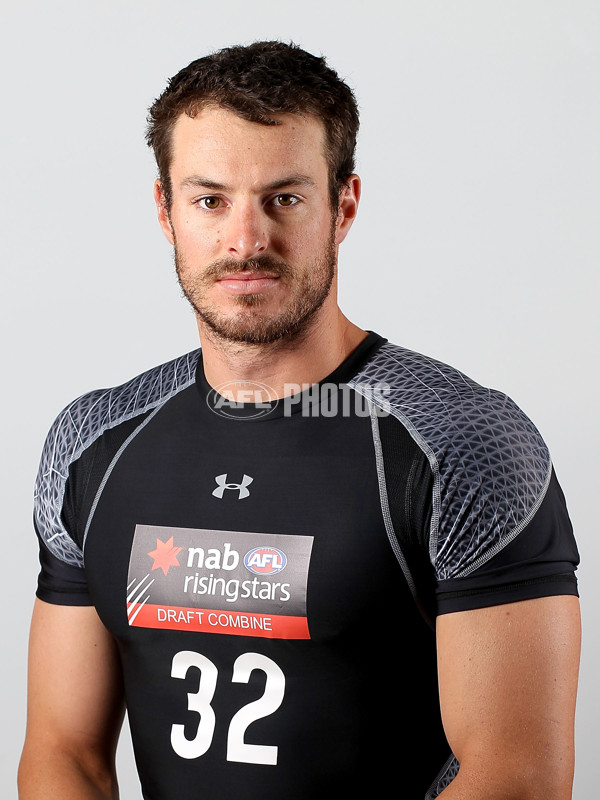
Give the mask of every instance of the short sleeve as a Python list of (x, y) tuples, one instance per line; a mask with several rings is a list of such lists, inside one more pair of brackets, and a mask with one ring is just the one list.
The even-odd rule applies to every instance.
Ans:
[(33, 521), (39, 544), (40, 571), (36, 596), (47, 602), (65, 605), (89, 605), (82, 550), (73, 530), (75, 516), (72, 509), (75, 480), (72, 467), (82, 453), (81, 438), (81, 420), (90, 401), (88, 396), (72, 403), (57, 418), (50, 429), (43, 447), (35, 485)]
[(357, 387), (377, 384), (387, 390), (376, 394), (362, 390), (380, 410), (400, 422), (421, 453), (428, 470), (422, 470), (421, 488), (411, 495), (414, 502), (418, 499), (424, 512), (418, 515), (423, 525), (412, 538), (418, 542), (421, 558), (428, 563), (414, 578), (416, 594), (429, 598), (433, 589), (438, 614), (557, 593), (577, 594), (574, 572), (579, 560), (563, 494), (556, 480), (548, 447), (533, 422), (506, 394), (482, 386), (451, 366), (389, 343), (383, 345), (352, 383)]
[(87, 586), (85, 572), (82, 567), (66, 563), (58, 558), (51, 552), (38, 535), (40, 568), (36, 593), (37, 597), (46, 602), (59, 605), (78, 606), (92, 605)]
[[(41, 571), (37, 596), (48, 601), (71, 605), (77, 603), (88, 604), (83, 553), (86, 525), (95, 493), (113, 457), (129, 433), (157, 408), (194, 381), (200, 350), (196, 350), (145, 372), (120, 386), (88, 392), (74, 401), (61, 412), (50, 429), (43, 448), (34, 491), (34, 524), (40, 543)], [(102, 449), (102, 458), (96, 458), (96, 448), (104, 437), (110, 437), (110, 443)]]
[(442, 614), (554, 595), (579, 595), (575, 571), (579, 563), (579, 555), (563, 493), (553, 469), (551, 479), (543, 498), (531, 520), (510, 542), (466, 576), (439, 580), (436, 587), (437, 614)]

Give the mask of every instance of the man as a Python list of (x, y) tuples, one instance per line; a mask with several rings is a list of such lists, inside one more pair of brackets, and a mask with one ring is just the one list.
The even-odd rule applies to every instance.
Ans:
[(20, 771), (21, 800), (118, 797), (113, 755), (126, 702), (144, 797), (150, 800), (213, 798), (293, 798), (379, 796), (391, 783), (401, 798), (564, 800), (572, 795), (573, 725), (579, 644), (575, 541), (546, 447), (534, 426), (506, 396), (482, 388), (457, 371), (358, 328), (341, 314), (336, 299), (338, 249), (356, 217), (361, 183), (353, 171), (358, 116), (352, 92), (323, 61), (293, 46), (270, 42), (230, 48), (192, 63), (177, 75), (151, 109), (148, 136), (160, 167), (154, 193), (161, 227), (174, 248), (178, 278), (197, 318), (202, 348), (115, 388), (85, 394), (59, 416), (44, 447), (36, 491), (35, 515), (42, 565), (31, 632), (28, 729)]

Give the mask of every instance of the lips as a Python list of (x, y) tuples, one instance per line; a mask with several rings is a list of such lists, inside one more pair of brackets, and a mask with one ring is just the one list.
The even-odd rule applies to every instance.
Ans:
[(280, 276), (271, 274), (267, 272), (251, 272), (246, 271), (226, 274), (218, 278), (216, 282), (226, 291), (233, 294), (256, 294), (271, 289), (277, 282)]
[(238, 272), (227, 274), (218, 278), (218, 281), (230, 280), (241, 281), (250, 281), (268, 279), (275, 279), (280, 276), (261, 272), (251, 272), (245, 271), (243, 272)]

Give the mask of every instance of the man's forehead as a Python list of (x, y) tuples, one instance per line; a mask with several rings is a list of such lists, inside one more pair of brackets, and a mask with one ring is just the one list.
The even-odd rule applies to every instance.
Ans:
[[(275, 172), (280, 168), (286, 173), (314, 177), (327, 168), (325, 154), (325, 134), (323, 122), (312, 115), (280, 114), (273, 117), (277, 124), (267, 125), (246, 120), (228, 109), (211, 106), (200, 111), (193, 117), (182, 113), (175, 122), (171, 144), (171, 166), (177, 171), (181, 168), (188, 173), (194, 165), (194, 174), (206, 174), (202, 164), (246, 170), (271, 170)], [(274, 173), (270, 180), (277, 180), (278, 176)]]

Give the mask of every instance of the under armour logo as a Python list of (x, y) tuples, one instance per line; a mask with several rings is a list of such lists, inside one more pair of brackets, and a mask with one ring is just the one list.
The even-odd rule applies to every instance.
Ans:
[(213, 490), (212, 495), (221, 499), (225, 490), (238, 490), (239, 494), (238, 499), (242, 499), (249, 496), (250, 493), (247, 487), (253, 482), (253, 478), (245, 474), (243, 475), (242, 482), (239, 484), (227, 482), (227, 473), (220, 475), (214, 477), (218, 485), (216, 489)]

